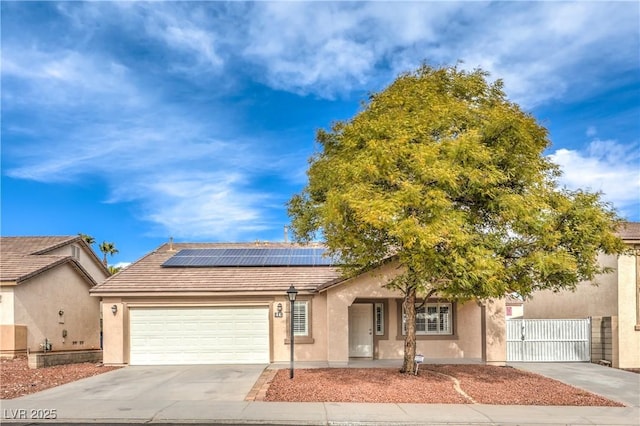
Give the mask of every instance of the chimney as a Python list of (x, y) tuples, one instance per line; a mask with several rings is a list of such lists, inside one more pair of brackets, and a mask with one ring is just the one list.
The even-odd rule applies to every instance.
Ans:
[(170, 237), (169, 240), (169, 247), (168, 251), (171, 252), (175, 251), (173, 247), (173, 237)]

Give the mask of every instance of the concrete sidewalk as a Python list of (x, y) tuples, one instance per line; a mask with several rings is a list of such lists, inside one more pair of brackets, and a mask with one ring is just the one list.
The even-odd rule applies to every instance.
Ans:
[[(47, 424), (52, 422), (69, 423), (190, 423), (215, 424), (334, 425), (346, 424), (387, 425), (441, 425), (445, 424), (506, 425), (547, 425), (568, 424), (591, 425), (639, 425), (640, 411), (637, 407), (614, 408), (604, 407), (574, 407), (459, 405), (331, 403), (220, 402), (200, 401), (138, 401), (133, 404), (131, 400), (83, 401), (80, 407), (76, 401), (58, 401), (54, 407), (41, 402), (35, 405), (30, 401), (11, 400), (2, 402), (3, 424), (22, 422)], [(56, 419), (47, 420), (35, 418), (32, 414), (48, 409), (56, 409)], [(23, 413), (26, 418), (13, 419)]]

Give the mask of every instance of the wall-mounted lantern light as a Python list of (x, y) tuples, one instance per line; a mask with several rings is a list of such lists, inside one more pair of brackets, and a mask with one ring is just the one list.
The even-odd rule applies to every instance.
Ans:
[(290, 379), (293, 379), (294, 375), (294, 305), (296, 297), (298, 292), (292, 284), (287, 291), (287, 293), (290, 303), (290, 346), (291, 344), (290, 352)]
[(283, 308), (282, 303), (278, 303), (276, 307), (277, 309), (275, 313), (275, 317), (278, 318), (284, 317), (283, 316)]
[(115, 315), (116, 315), (118, 309), (117, 305), (113, 304), (115, 305), (112, 305), (111, 310), (114, 316)]

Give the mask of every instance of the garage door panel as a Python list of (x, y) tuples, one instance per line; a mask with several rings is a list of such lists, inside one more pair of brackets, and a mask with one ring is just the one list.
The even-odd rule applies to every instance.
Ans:
[(182, 364), (208, 364), (269, 363), (269, 342), (268, 309), (263, 307), (235, 307), (213, 308), (131, 308), (130, 313), (130, 364), (135, 365)]

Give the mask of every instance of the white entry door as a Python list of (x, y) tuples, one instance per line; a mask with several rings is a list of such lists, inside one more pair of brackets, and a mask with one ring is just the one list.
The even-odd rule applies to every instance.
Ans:
[(353, 304), (349, 309), (349, 357), (373, 357), (373, 304)]

